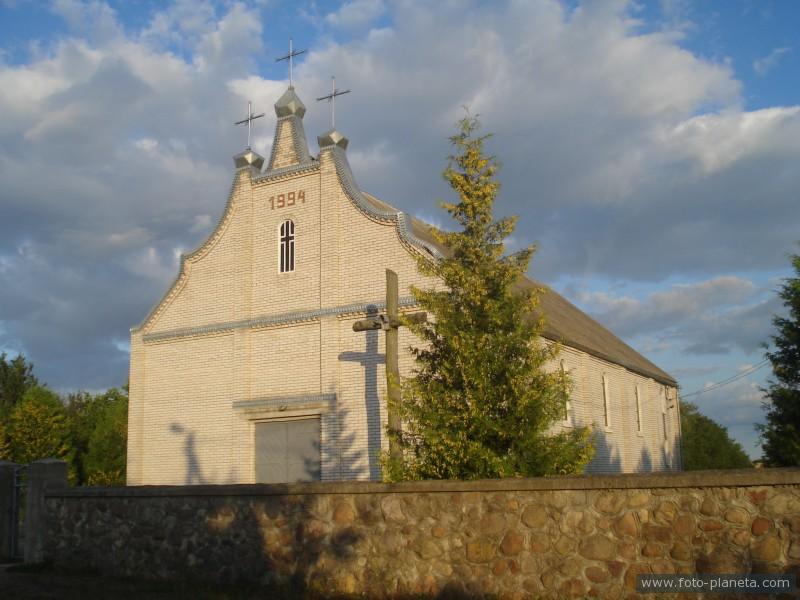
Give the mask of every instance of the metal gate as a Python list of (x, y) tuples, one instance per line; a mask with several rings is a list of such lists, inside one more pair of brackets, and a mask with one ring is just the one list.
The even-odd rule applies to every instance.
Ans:
[(24, 509), (26, 496), (27, 478), (27, 465), (18, 465), (14, 467), (14, 487), (11, 499), (11, 527), (10, 531), (11, 535), (11, 558), (23, 560), (24, 536)]

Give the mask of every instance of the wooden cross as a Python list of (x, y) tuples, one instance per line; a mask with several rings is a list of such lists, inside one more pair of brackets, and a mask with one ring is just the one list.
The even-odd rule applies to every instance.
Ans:
[[(375, 330), (382, 330), (386, 332), (386, 364), (387, 389), (389, 400), (387, 407), (387, 414), (388, 428), (390, 433), (398, 434), (401, 430), (401, 423), (399, 417), (391, 406), (400, 404), (400, 385), (398, 335), (398, 328), (407, 323), (423, 323), (427, 321), (427, 313), (421, 312), (404, 315), (402, 322), (398, 311), (399, 303), (398, 277), (394, 271), (386, 269), (386, 313), (362, 320), (357, 321), (352, 325), (355, 332)], [(394, 436), (390, 435), (390, 457), (397, 461), (402, 460), (402, 451)]]
[(265, 114), (263, 113), (256, 115), (252, 115), (251, 103), (252, 102), (248, 101), (248, 116), (247, 118), (237, 122), (234, 124), (237, 125), (247, 123), (248, 129), (248, 138), (247, 149), (250, 149), (251, 145), (251, 122), (254, 120), (265, 116)]
[(293, 57), (297, 56), (306, 52), (306, 50), (294, 51), (292, 44), (292, 38), (290, 38), (289, 43), (289, 53), (285, 56), (276, 59), (275, 61), (278, 62), (286, 60), (288, 61), (289, 69), (289, 87), (292, 88), (293, 86)]
[(341, 91), (337, 90), (335, 84), (335, 78), (336, 77), (332, 76), (332, 90), (330, 94), (316, 99), (317, 101), (328, 100), (331, 106), (331, 129), (335, 129), (335, 97), (346, 94), (351, 92), (351, 90), (347, 90)]

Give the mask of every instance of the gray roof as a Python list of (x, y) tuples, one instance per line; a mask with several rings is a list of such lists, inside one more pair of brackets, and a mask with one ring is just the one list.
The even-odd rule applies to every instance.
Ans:
[[(523, 276), (515, 286), (519, 290), (540, 288), (540, 307), (544, 322), (542, 334), (545, 338), (588, 353), (599, 358), (619, 365), (635, 373), (652, 378), (661, 383), (671, 386), (677, 386), (675, 379), (646, 358), (606, 328), (590, 317), (548, 286)], [(412, 217), (410, 221), (413, 236), (435, 247), (445, 256), (451, 254), (448, 248), (444, 247), (431, 234), (432, 226)], [(379, 210), (398, 210), (368, 193), (362, 192), (365, 198)]]

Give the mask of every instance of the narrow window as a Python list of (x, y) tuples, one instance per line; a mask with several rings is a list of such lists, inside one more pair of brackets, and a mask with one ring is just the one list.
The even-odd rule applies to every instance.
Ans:
[(667, 410), (666, 389), (662, 387), (662, 420), (663, 434), (665, 442), (668, 440), (667, 415)]
[(294, 224), (292, 220), (287, 220), (281, 224), (280, 233), (280, 271), (281, 273), (294, 271), (295, 259), (295, 247)]
[(603, 387), (604, 416), (605, 426), (607, 428), (609, 428), (611, 424), (610, 421), (610, 403), (608, 377), (604, 374), (602, 379)]
[(560, 374), (563, 388), (563, 421), (569, 421), (569, 413), (571, 408), (570, 403), (570, 396), (569, 381), (567, 377), (567, 373), (563, 360), (560, 361)]
[(642, 419), (641, 396), (640, 387), (637, 385), (635, 388), (636, 412), (637, 424), (637, 432), (642, 434)]

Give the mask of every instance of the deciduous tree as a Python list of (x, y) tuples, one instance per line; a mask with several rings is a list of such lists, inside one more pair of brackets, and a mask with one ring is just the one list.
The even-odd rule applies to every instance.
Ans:
[(751, 461), (739, 443), (731, 439), (726, 429), (708, 417), (700, 413), (696, 405), (683, 401), (681, 405), (682, 461), (684, 470), (747, 468), (752, 466)]
[(36, 386), (29, 389), (11, 413), (8, 424), (12, 460), (18, 463), (26, 463), (45, 458), (56, 458), (64, 460), (71, 464), (73, 456), (69, 427), (64, 406), (58, 396), (49, 389), (40, 386)]

